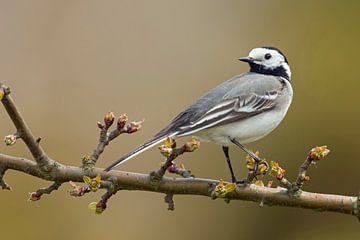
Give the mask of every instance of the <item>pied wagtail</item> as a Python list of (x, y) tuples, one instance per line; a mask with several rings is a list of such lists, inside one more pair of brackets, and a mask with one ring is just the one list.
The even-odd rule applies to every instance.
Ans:
[(168, 136), (172, 138), (193, 135), (204, 141), (213, 142), (222, 146), (231, 174), (232, 181), (237, 182), (231, 165), (228, 146), (234, 144), (238, 146), (253, 158), (258, 163), (261, 159), (242, 145), (243, 144), (253, 142), (264, 137), (277, 127), (285, 116), (292, 101), (293, 92), (291, 84), (291, 71), (287, 60), (284, 54), (276, 48), (272, 47), (261, 47), (251, 50), (248, 57), (239, 58), (240, 61), (247, 62), (250, 66), (250, 71), (234, 77), (219, 85), (207, 93), (175, 117), (170, 124), (158, 133), (151, 139), (118, 160), (104, 170), (109, 171), (119, 165), (129, 160), (135, 156), (165, 140)]

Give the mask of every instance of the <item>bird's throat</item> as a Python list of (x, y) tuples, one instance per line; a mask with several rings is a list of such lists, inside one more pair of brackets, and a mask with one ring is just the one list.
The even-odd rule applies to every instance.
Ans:
[(283, 66), (280, 66), (276, 68), (270, 69), (271, 68), (266, 68), (263, 66), (259, 64), (253, 63), (249, 63), (250, 67), (250, 72), (252, 72), (267, 75), (277, 76), (282, 77), (290, 81), (290, 77), (286, 70)]

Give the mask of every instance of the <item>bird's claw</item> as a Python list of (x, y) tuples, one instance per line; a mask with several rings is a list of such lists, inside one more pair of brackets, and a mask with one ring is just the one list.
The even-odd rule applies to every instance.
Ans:
[[(266, 175), (266, 174), (268, 171), (270, 167), (269, 163), (266, 161), (262, 159), (257, 157), (258, 158), (253, 158), (255, 162), (253, 172), (255, 176), (256, 179), (256, 175)], [(258, 173), (259, 166), (260, 164), (264, 164), (266, 166), (265, 170), (261, 172), (261, 173), (262, 174)]]
[(234, 184), (239, 185), (246, 186), (248, 183), (249, 185), (249, 183), (248, 179), (236, 180), (235, 178), (235, 181), (233, 181)]

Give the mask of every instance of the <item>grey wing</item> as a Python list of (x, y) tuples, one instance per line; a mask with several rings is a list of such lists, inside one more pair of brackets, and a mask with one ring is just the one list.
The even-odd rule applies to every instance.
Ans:
[(187, 135), (209, 128), (219, 126), (252, 116), (268, 110), (276, 106), (276, 100), (281, 93), (282, 85), (281, 81), (276, 77), (260, 75), (264, 77), (259, 78), (259, 75), (250, 73), (238, 76), (223, 83), (202, 97), (197, 102), (181, 113), (172, 121), (168, 127), (159, 132), (156, 136), (168, 134), (176, 132), (178, 136)]
[(191, 123), (191, 125), (180, 127), (181, 131), (179, 132), (179, 136), (192, 134), (199, 131), (210, 128), (220, 126), (244, 119), (271, 109), (276, 106), (276, 99), (280, 93), (279, 91), (272, 91), (267, 93), (264, 95), (259, 95), (254, 93), (247, 95), (243, 95), (233, 98), (229, 99), (225, 99), (221, 102), (205, 113), (202, 117)]

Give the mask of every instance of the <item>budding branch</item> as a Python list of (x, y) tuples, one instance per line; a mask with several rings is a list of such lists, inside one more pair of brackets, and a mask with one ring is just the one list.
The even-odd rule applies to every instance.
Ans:
[[(312, 149), (301, 166), (296, 181), (292, 182), (285, 178), (283, 169), (276, 163), (271, 163), (273, 172), (280, 186), (276, 187), (268, 186), (261, 186), (252, 183), (241, 185), (236, 185), (215, 180), (196, 178), (182, 166), (177, 165), (172, 161), (182, 154), (194, 151), (199, 143), (193, 139), (181, 147), (177, 148), (175, 143), (169, 139), (161, 148), (161, 153), (166, 156), (166, 160), (160, 169), (147, 174), (119, 171), (106, 172), (95, 166), (101, 154), (109, 143), (115, 138), (122, 134), (130, 134), (136, 132), (141, 126), (142, 121), (128, 123), (126, 115), (121, 115), (117, 122), (115, 129), (109, 131), (115, 119), (113, 113), (106, 114), (103, 123), (99, 122), (100, 135), (98, 144), (91, 156), (84, 156), (81, 167), (64, 165), (48, 156), (40, 145), (40, 138), (35, 138), (18, 109), (10, 95), (10, 91), (8, 87), (0, 83), (0, 99), (6, 111), (16, 128), (16, 133), (6, 136), (5, 143), (12, 146), (19, 138), (25, 143), (31, 153), (34, 160), (4, 154), (0, 153), (0, 187), (5, 190), (12, 188), (3, 180), (7, 170), (19, 171), (32, 176), (52, 182), (49, 187), (39, 189), (31, 193), (29, 200), (35, 201), (40, 200), (43, 194), (49, 194), (61, 187), (63, 183), (69, 182), (71, 187), (70, 195), (79, 197), (85, 194), (97, 191), (101, 188), (107, 189), (105, 193), (98, 202), (89, 205), (99, 214), (106, 209), (108, 200), (118, 191), (131, 190), (151, 191), (165, 194), (165, 201), (168, 205), (169, 211), (174, 209), (174, 196), (180, 194), (208, 196), (213, 199), (218, 198), (223, 198), (227, 201), (234, 200), (241, 200), (252, 201), (262, 205), (271, 205), (293, 207), (342, 213), (355, 216), (360, 220), (360, 196), (347, 196), (307, 192), (301, 189), (307, 179), (306, 172), (313, 162), (318, 161), (326, 155), (328, 150), (322, 147)], [(177, 178), (163, 176), (167, 171), (181, 176)], [(83, 184), (78, 185), (74, 182)]]

